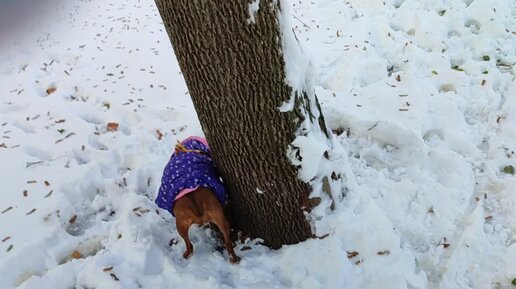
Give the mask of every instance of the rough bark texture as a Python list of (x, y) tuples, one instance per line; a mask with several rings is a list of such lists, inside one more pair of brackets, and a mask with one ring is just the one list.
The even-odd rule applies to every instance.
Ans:
[[(255, 16), (255, 23), (250, 22), (249, 2), (242, 0), (155, 0), (172, 43), (205, 134), (211, 146), (213, 157), (228, 189), (233, 221), (238, 229), (251, 236), (263, 238), (267, 244), (274, 248), (303, 241), (312, 235), (302, 207), (308, 204), (309, 185), (298, 180), (296, 168), (292, 166), (286, 154), (289, 144), (294, 140), (301, 114), (297, 111), (281, 113), (278, 108), (292, 97), (292, 89), (285, 82), (285, 66), (281, 49), (281, 37), (278, 21), (279, 1), (261, 0), (259, 9)], [(298, 102), (306, 106), (306, 99)], [(299, 110), (310, 111), (305, 106)]]

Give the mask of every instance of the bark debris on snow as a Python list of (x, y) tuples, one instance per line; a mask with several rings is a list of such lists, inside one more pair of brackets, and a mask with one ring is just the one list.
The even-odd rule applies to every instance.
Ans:
[[(316, 91), (328, 124), (335, 134), (336, 147), (325, 157), (316, 155), (303, 161), (319, 165), (310, 175), (320, 179), (333, 173), (339, 177), (331, 183), (332, 202), (324, 201), (312, 211), (315, 235), (325, 237), (271, 251), (250, 238), (235, 247), (243, 259), (238, 266), (230, 265), (209, 230), (197, 228), (190, 231), (197, 252), (187, 262), (181, 258), (184, 247), (169, 213), (157, 209), (153, 202), (163, 169), (177, 141), (202, 132), (154, 1), (50, 0), (51, 5), (37, 5), (21, 12), (34, 14), (8, 26), (12, 33), (3, 33), (7, 26), (0, 24), (0, 182), (2, 189), (0, 196), (0, 288), (125, 288), (137, 284), (141, 288), (365, 288), (514, 288), (516, 262), (515, 159), (516, 141), (515, 23), (516, 4), (513, 0), (437, 1), (291, 1), (291, 25), (313, 66)], [(117, 128), (111, 134), (107, 124), (116, 120)], [(71, 257), (76, 250), (82, 257)]]

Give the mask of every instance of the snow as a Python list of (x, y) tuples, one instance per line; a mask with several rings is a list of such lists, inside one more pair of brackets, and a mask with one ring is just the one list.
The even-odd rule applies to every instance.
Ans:
[(293, 146), (298, 148), (303, 159), (302, 161), (293, 161), (293, 165), (300, 165), (301, 167), (299, 171), (299, 178), (305, 182), (308, 182), (318, 175), (320, 172), (319, 165), (322, 160), (321, 156), (328, 150), (328, 146), (324, 143), (324, 139), (317, 137), (313, 134), (306, 135), (308, 136), (301, 135), (297, 136), (295, 140), (292, 143)]
[(294, 91), (302, 91), (306, 88), (310, 88), (310, 78), (308, 74), (312, 65), (309, 58), (304, 50), (298, 43), (297, 38), (292, 27), (292, 12), (290, 11), (289, 2), (281, 0), (279, 4), (281, 9), (278, 16), (280, 29), (282, 37), (281, 39), (282, 43), (283, 54), (285, 65), (286, 77), (286, 81), (289, 86), (293, 88)]
[[(195, 247), (194, 257), (183, 261), (184, 244), (176, 232), (174, 218), (153, 204), (163, 168), (176, 141), (202, 132), (178, 66), (153, 1), (53, 0), (53, 9), (32, 11), (31, 19), (8, 34), (0, 27), (0, 185), (0, 288), (409, 288), (512, 288), (511, 282), (516, 276), (516, 177), (503, 171), (505, 166), (515, 166), (516, 113), (516, 21), (516, 2), (509, 0), (446, 0), (429, 1), (407, 0), (293, 1), (283, 15), (284, 26), (293, 28), (302, 48), (291, 40), (285, 54), (292, 87), (305, 88), (313, 82), (328, 125), (338, 134), (330, 143), (314, 133), (295, 139), (305, 156), (300, 177), (312, 181), (313, 197), (324, 196), (322, 182), (323, 176), (341, 176), (330, 184), (332, 195), (310, 214), (317, 238), (273, 251), (250, 239), (235, 248), (242, 260), (237, 266), (229, 264), (226, 252), (220, 253), (209, 229), (193, 228), (190, 233)], [(119, 129), (113, 133), (106, 128), (107, 122), (118, 122)], [(322, 156), (326, 148), (332, 147), (328, 158)], [(47, 96), (47, 88), (55, 87), (57, 91)], [(332, 198), (336, 210), (329, 210)]]
[(256, 0), (254, 1), (248, 5), (249, 19), (247, 20), (248, 24), (252, 24), (256, 23), (255, 17), (259, 9), (260, 1), (261, 0)]

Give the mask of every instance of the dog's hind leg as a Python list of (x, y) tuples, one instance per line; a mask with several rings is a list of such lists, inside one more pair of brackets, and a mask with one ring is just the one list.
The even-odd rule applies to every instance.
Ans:
[(188, 233), (189, 228), (192, 223), (193, 222), (188, 222), (188, 220), (181, 220), (178, 218), (176, 218), (176, 225), (179, 235), (183, 238), (184, 242), (185, 240), (186, 250), (183, 255), (184, 258), (187, 259), (190, 257), (193, 252), (193, 246), (189, 238)]
[(230, 238), (230, 228), (229, 224), (225, 218), (221, 209), (220, 212), (215, 212), (217, 213), (213, 214), (212, 221), (219, 229), (223, 235), (224, 239), (225, 246), (227, 250), (230, 257), (230, 262), (233, 263), (237, 263), (241, 260), (240, 259), (236, 254), (234, 250), (233, 245)]

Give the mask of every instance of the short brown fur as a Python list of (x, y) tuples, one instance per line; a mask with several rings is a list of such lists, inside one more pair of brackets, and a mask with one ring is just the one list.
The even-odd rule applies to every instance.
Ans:
[(186, 246), (186, 250), (183, 255), (184, 258), (189, 258), (193, 252), (193, 246), (188, 235), (188, 230), (192, 224), (203, 225), (207, 223), (212, 223), (218, 227), (222, 234), (224, 239), (224, 243), (230, 257), (230, 263), (238, 263), (240, 259), (235, 252), (230, 237), (230, 226), (224, 214), (222, 206), (212, 190), (205, 188), (200, 188), (190, 193), (189, 193), (175, 201), (173, 208), (174, 213), (176, 217), (176, 225), (179, 235), (184, 239)]

